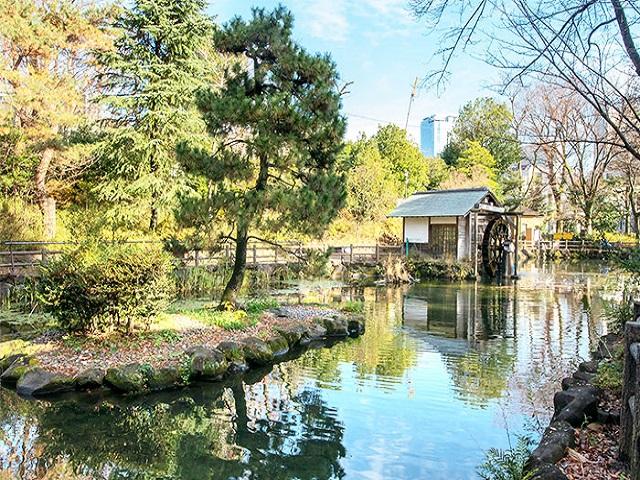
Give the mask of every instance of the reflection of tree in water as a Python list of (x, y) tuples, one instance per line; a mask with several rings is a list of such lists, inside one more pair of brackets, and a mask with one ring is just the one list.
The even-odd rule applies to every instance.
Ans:
[(297, 362), (305, 368), (312, 369), (315, 377), (322, 382), (325, 388), (337, 387), (340, 380), (340, 371), (339, 367), (341, 363), (351, 363), (359, 379), (371, 376), (400, 379), (409, 368), (417, 364), (417, 342), (402, 331), (402, 307), (403, 291), (399, 289), (388, 289), (384, 290), (374, 290), (374, 295), (367, 299), (366, 332), (362, 337), (335, 345), (329, 349), (319, 349), (308, 352)]
[[(278, 379), (279, 365), (275, 374), (265, 379), (258, 375), (246, 377), (247, 384), (238, 382), (226, 387), (212, 385), (188, 391), (143, 398), (88, 404), (75, 401), (43, 404), (38, 415), (36, 447), (25, 451), (18, 449), (14, 451), (29, 468), (21, 478), (32, 478), (60, 459), (69, 459), (78, 473), (90, 474), (97, 478), (120, 479), (216, 479), (235, 478), (258, 479), (286, 479), (341, 478), (344, 474), (338, 460), (346, 455), (342, 444), (343, 428), (333, 411), (325, 405), (319, 394)], [(20, 423), (11, 418), (11, 425)], [(20, 399), (19, 404), (30, 404)]]

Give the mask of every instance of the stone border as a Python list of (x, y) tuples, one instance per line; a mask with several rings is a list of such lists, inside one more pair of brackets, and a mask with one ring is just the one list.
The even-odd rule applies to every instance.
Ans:
[(618, 338), (614, 335), (606, 335), (600, 339), (597, 351), (593, 353), (594, 360), (582, 362), (571, 377), (567, 377), (562, 380), (562, 390), (555, 393), (554, 398), (554, 414), (538, 445), (533, 451), (525, 466), (525, 472), (533, 472), (532, 480), (569, 480), (556, 464), (565, 457), (568, 448), (574, 448), (576, 444), (576, 429), (588, 422), (595, 422), (605, 424), (614, 424), (620, 422), (620, 416), (601, 410), (599, 404), (600, 390), (592, 383), (595, 379), (599, 361), (604, 358), (610, 356), (611, 346)]
[(245, 372), (253, 368), (258, 368), (275, 363), (290, 352), (303, 353), (313, 343), (331, 344), (349, 337), (357, 337), (364, 333), (364, 322), (363, 317), (336, 315), (318, 318), (310, 325), (298, 322), (275, 327), (272, 335), (264, 340), (250, 336), (238, 341), (223, 341), (214, 348), (199, 346), (189, 349), (184, 364), (154, 369), (151, 365), (134, 363), (106, 369), (91, 368), (72, 377), (48, 371), (37, 363), (35, 358), (22, 354), (9, 355), (0, 360), (0, 386), (15, 389), (19, 395), (30, 397), (47, 397), (74, 391), (87, 391), (105, 388), (119, 394), (140, 394), (180, 388), (200, 382), (217, 382)]

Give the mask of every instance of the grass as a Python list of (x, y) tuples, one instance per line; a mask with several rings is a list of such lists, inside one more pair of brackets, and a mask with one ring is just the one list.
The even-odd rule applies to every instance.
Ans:
[(347, 301), (339, 307), (341, 311), (349, 313), (364, 313), (364, 301)]
[(623, 353), (623, 349), (620, 348), (615, 351), (610, 359), (600, 362), (595, 379), (595, 385), (603, 389), (621, 393), (622, 389), (624, 364)]
[(186, 317), (208, 326), (215, 326), (229, 331), (236, 330), (242, 330), (250, 327), (256, 325), (265, 311), (279, 306), (278, 302), (274, 298), (254, 298), (247, 301), (243, 310), (219, 311), (216, 305), (208, 301), (196, 300), (181, 301), (173, 304), (169, 309), (165, 318), (164, 323), (168, 322), (175, 321), (177, 317)]

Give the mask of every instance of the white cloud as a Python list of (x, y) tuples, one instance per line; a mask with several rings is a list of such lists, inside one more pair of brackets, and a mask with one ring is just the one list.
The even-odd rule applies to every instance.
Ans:
[(300, 2), (304, 16), (303, 23), (312, 36), (328, 41), (341, 42), (345, 41), (348, 35), (349, 29), (349, 23), (347, 17), (346, 1), (342, 0), (312, 0)]

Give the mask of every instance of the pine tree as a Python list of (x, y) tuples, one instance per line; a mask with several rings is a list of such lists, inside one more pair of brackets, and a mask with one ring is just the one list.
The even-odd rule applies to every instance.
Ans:
[(176, 145), (180, 140), (204, 134), (204, 126), (196, 113), (194, 92), (207, 81), (213, 81), (219, 66), (212, 48), (213, 21), (203, 13), (207, 3), (203, 0), (136, 0), (131, 8), (123, 11), (114, 25), (122, 33), (115, 43), (115, 50), (101, 53), (98, 57), (101, 65), (101, 80), (107, 93), (104, 98), (110, 113), (108, 123), (111, 127), (99, 149), (100, 171), (105, 178), (97, 190), (100, 198), (113, 205), (111, 222), (118, 226), (135, 224), (138, 220), (137, 215), (142, 211), (147, 212), (149, 230), (156, 230), (162, 208), (168, 210), (181, 183), (181, 176), (175, 156)]
[(95, 95), (93, 49), (109, 48), (110, 39), (103, 25), (110, 10), (83, 7), (72, 0), (0, 0), (0, 81), (3, 90), (0, 96), (0, 145), (3, 151), (0, 160), (0, 182), (2, 193), (21, 196), (30, 202), (37, 203), (43, 215), (45, 236), (50, 238), (55, 235), (57, 189), (51, 184), (54, 176), (58, 181), (60, 190), (84, 167), (85, 160), (75, 152), (69, 140), (72, 133), (88, 121), (90, 99)]
[(227, 69), (224, 86), (218, 91), (208, 89), (199, 95), (198, 104), (207, 125), (209, 133), (216, 142), (213, 152), (184, 146), (182, 158), (187, 170), (204, 179), (200, 195), (190, 197), (184, 205), (205, 222), (213, 219), (222, 220), (233, 226), (235, 245), (235, 261), (232, 273), (222, 296), (221, 306), (233, 304), (244, 277), (248, 241), (258, 233), (269, 234), (285, 229), (313, 235), (321, 233), (345, 202), (344, 178), (335, 160), (342, 147), (346, 120), (340, 115), (341, 95), (337, 85), (339, 79), (335, 66), (328, 56), (309, 54), (292, 40), (293, 16), (282, 6), (270, 13), (255, 8), (248, 22), (236, 17), (216, 35), (216, 46), (223, 53), (236, 55), (246, 61)]

